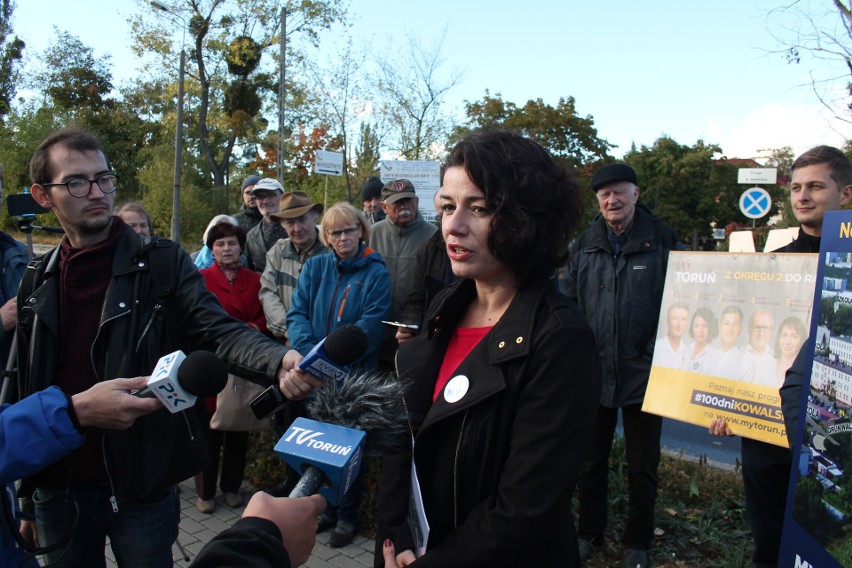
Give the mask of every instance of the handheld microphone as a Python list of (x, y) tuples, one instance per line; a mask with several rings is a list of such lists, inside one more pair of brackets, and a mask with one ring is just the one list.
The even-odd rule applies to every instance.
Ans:
[(315, 390), (306, 403), (307, 413), (315, 419), (297, 418), (274, 447), (277, 454), (302, 476), (289, 497), (303, 497), (318, 492), (332, 504), (337, 504), (356, 477), (363, 455), (380, 455), (386, 447), (408, 432), (405, 408), (403, 399), (406, 383), (389, 374), (371, 372), (360, 374), (345, 374), (339, 386), (333, 381), (324, 382), (323, 386)]
[(159, 358), (145, 388), (132, 394), (138, 397), (158, 398), (171, 413), (180, 412), (194, 405), (197, 398), (204, 398), (216, 395), (226, 387), (228, 374), (227, 369), (223, 361), (213, 353), (208, 351), (196, 351), (187, 356), (179, 350)]
[(297, 366), (298, 369), (324, 381), (333, 379), (340, 383), (349, 371), (348, 366), (365, 353), (369, 343), (365, 332), (355, 324), (346, 324), (333, 331), (310, 351)]

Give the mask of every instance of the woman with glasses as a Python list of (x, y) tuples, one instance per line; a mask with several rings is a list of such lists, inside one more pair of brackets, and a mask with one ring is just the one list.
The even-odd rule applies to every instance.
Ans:
[[(381, 321), (387, 318), (391, 305), (390, 281), (389, 274), (379, 254), (365, 246), (370, 231), (364, 217), (349, 203), (341, 202), (330, 207), (321, 220), (321, 233), (331, 252), (312, 257), (305, 264), (299, 277), (286, 320), (286, 327), (292, 349), (284, 360), (296, 360), (307, 354), (317, 343), (344, 324), (354, 324), (363, 329), (369, 340), (368, 349), (353, 363), (353, 367), (362, 370), (377, 369), (379, 349), (385, 330)], [(328, 543), (334, 547), (344, 546), (352, 541), (356, 530), (361, 494), (360, 475), (341, 502), (338, 511), (328, 510), (320, 518), (319, 531), (336, 525)], [(293, 374), (304, 374), (294, 369)]]

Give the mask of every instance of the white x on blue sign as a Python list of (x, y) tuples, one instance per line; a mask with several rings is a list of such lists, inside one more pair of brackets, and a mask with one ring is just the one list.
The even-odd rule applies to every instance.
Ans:
[(757, 219), (766, 215), (769, 211), (772, 204), (770, 196), (767, 191), (759, 187), (752, 187), (743, 192), (740, 198), (739, 203), (740, 209), (745, 216), (751, 219)]

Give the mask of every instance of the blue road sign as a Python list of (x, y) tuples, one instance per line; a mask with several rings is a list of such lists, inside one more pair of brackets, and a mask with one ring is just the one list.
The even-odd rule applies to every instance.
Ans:
[(747, 217), (751, 219), (756, 219), (764, 217), (770, 210), (772, 203), (771, 198), (767, 191), (759, 187), (751, 187), (744, 191), (739, 200), (739, 206), (742, 213)]

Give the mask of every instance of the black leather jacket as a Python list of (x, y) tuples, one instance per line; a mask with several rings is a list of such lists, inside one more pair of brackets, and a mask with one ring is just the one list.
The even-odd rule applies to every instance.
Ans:
[(567, 279), (564, 283), (566, 294), (578, 303), (595, 335), (601, 366), (601, 406), (612, 408), (643, 402), (649, 375), (664, 285), (669, 251), (682, 248), (674, 231), (641, 203), (637, 205), (629, 239), (615, 259), (607, 235), (606, 221), (599, 214), (591, 226), (578, 236), (572, 247)]
[[(112, 279), (106, 291), (98, 332), (91, 350), (91, 361), (99, 380), (149, 375), (161, 356), (179, 349), (187, 353), (197, 350), (214, 351), (227, 362), (231, 372), (265, 386), (272, 383), (286, 348), (226, 314), (213, 294), (207, 291), (203, 280), (185, 251), (168, 240), (144, 241), (126, 226), (113, 259)], [(105, 431), (103, 451), (113, 494), (120, 499), (143, 499), (160, 494), (165, 488), (200, 471), (207, 464), (208, 453), (197, 415), (190, 411), (174, 414), (162, 409), (137, 420), (130, 429)], [(21, 398), (51, 385), (62, 348), (59, 342), (59, 283), (58, 248), (41, 257), (39, 266), (27, 270), (45, 271), (43, 279), (32, 294), (26, 294), (23, 285), (18, 298), (18, 328), (19, 394)], [(170, 268), (149, 269), (149, 263), (174, 263)], [(35, 484), (64, 482), (56, 479), (40, 479), (36, 475)]]
[[(553, 289), (552, 282), (539, 282), (520, 289), (501, 318), (452, 373), (467, 377), (469, 386), (459, 401), (449, 403), (441, 393), (433, 404), (432, 397), (436, 380), (455, 327), (476, 294), (474, 281), (464, 279), (441, 292), (430, 308), (425, 331), (401, 346), (397, 357), (399, 377), (413, 380), (405, 399), (416, 439), (414, 456), (431, 531), (426, 555), (416, 561), (417, 566), (449, 568), (477, 566), (502, 567), (531, 566), (569, 568), (579, 566), (577, 539), (570, 517), (571, 499), (590, 438), (588, 433), (598, 408), (597, 362), (593, 337), (575, 304)], [(411, 454), (411, 438), (385, 451), (380, 482), (376, 566), (383, 566), (381, 551), (383, 540), (390, 537), (399, 552), (413, 546), (408, 518)]]

